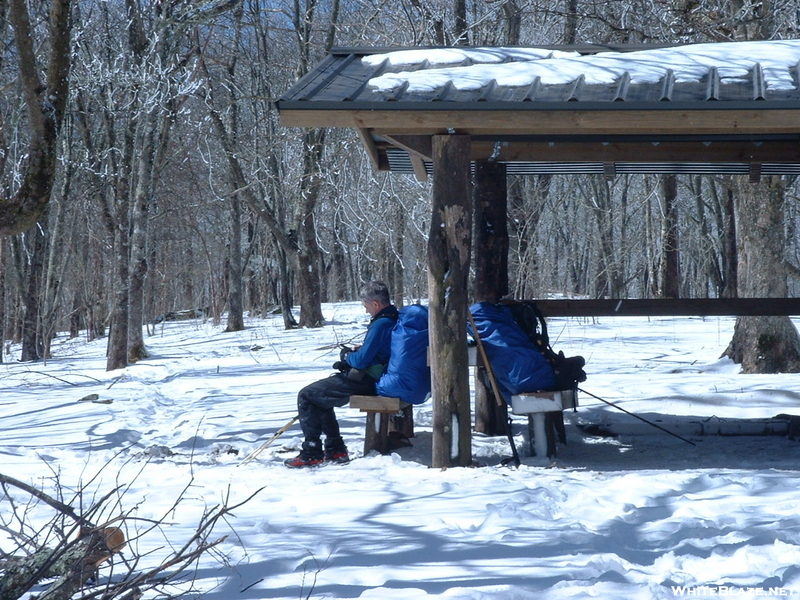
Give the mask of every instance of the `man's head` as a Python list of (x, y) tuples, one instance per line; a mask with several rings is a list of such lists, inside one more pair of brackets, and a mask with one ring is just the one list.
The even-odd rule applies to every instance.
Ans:
[(360, 293), (360, 299), (365, 308), (366, 312), (373, 317), (390, 304), (390, 298), (388, 289), (385, 283), (378, 281), (371, 281), (362, 286)]

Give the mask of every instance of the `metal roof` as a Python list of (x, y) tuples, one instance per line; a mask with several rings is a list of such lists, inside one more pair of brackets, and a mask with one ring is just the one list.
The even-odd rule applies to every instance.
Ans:
[[(505, 163), (510, 173), (602, 173), (608, 176), (625, 173), (743, 173), (756, 180), (761, 174), (800, 173), (800, 65), (790, 69), (794, 89), (773, 89), (766, 85), (762, 66), (755, 62), (745, 76), (721, 83), (719, 69), (712, 67), (703, 77), (692, 81), (678, 80), (668, 68), (659, 81), (635, 82), (627, 72), (611, 83), (591, 84), (582, 75), (567, 83), (543, 84), (537, 79), (524, 86), (502, 85), (493, 80), (475, 89), (459, 89), (448, 82), (423, 91), (402, 86), (387, 90), (370, 85), (370, 80), (385, 74), (434, 68), (425, 62), (411, 66), (361, 60), (370, 55), (409, 48), (338, 48), (282, 96), (277, 104), (283, 125), (301, 127), (356, 127), (376, 169), (415, 174), (422, 179), (430, 173), (431, 136), (455, 133), (471, 135), (473, 160), (492, 160)], [(583, 55), (651, 49), (656, 46), (545, 46), (549, 50), (576, 51)]]

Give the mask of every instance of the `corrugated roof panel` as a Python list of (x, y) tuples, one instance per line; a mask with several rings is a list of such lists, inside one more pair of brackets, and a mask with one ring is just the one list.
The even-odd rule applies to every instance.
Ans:
[(326, 94), (330, 95), (334, 98), (341, 100), (349, 92), (343, 91), (336, 92), (337, 89), (349, 90), (352, 84), (344, 78), (339, 77), (357, 58), (353, 55), (348, 55), (342, 59), (331, 64), (331, 67), (321, 71), (321, 77), (312, 84), (307, 85), (305, 93), (300, 99), (306, 99), (306, 100)]
[(763, 69), (760, 63), (757, 63), (751, 71), (752, 92), (751, 97), (754, 100), (766, 100), (766, 86), (764, 76)]
[(630, 73), (626, 71), (620, 79), (616, 83), (616, 88), (614, 96), (613, 101), (626, 101), (629, 90), (631, 79)]
[(555, 103), (655, 102), (666, 100), (673, 102), (705, 102), (709, 100), (744, 102), (756, 100), (775, 100), (800, 99), (800, 65), (793, 70), (794, 90), (781, 89), (777, 90), (767, 87), (762, 67), (758, 63), (745, 78), (733, 81), (728, 78), (721, 78), (719, 70), (714, 68), (699, 81), (676, 81), (671, 71), (657, 83), (636, 81), (627, 72), (611, 84), (588, 84), (580, 77), (567, 83), (543, 85), (538, 78), (529, 85), (514, 87), (488, 83), (481, 88), (464, 90), (450, 84), (432, 91), (407, 91), (407, 85), (383, 92), (370, 86), (368, 81), (385, 73), (415, 72), (433, 68), (427, 61), (411, 64), (392, 65), (388, 59), (377, 65), (364, 62), (362, 58), (372, 53), (364, 49), (355, 49), (348, 53), (333, 53), (312, 72), (285, 95), (282, 101), (337, 102), (381, 102), (403, 100), (418, 102), (454, 102), (479, 107), (474, 103), (491, 102), (514, 102)]
[(498, 86), (496, 80), (492, 79), (488, 84), (481, 89), (476, 101), (480, 102), (490, 100), (495, 100), (493, 95)]
[[(776, 134), (797, 135), (800, 118), (800, 61), (789, 68), (790, 78), (786, 76), (786, 65), (761, 52), (761, 63), (752, 62), (748, 72), (731, 70), (723, 54), (716, 52), (720, 65), (701, 76), (702, 70), (687, 68), (687, 63), (665, 70), (663, 62), (650, 65), (664, 73), (660, 80), (649, 79), (648, 62), (615, 64), (616, 79), (600, 84), (588, 82), (588, 75), (557, 83), (542, 83), (549, 75), (527, 79), (525, 66), (517, 77), (511, 52), (506, 52), (507, 63), (491, 78), (483, 67), (470, 73), (470, 77), (430, 78), (425, 73), (415, 81), (411, 76), (400, 75), (396, 85), (378, 89), (369, 82), (382, 74), (423, 71), (443, 67), (424, 60), (411, 64), (392, 64), (391, 59), (363, 60), (369, 55), (402, 49), (362, 49), (336, 50), (282, 97), (277, 103), (289, 126), (327, 126), (329, 114), (339, 128), (354, 123), (393, 135), (436, 135), (447, 129), (451, 110), (457, 133), (473, 134), (473, 139), (514, 146), (506, 155), (522, 162), (507, 163), (510, 173), (611, 173), (602, 162), (611, 152), (590, 143), (580, 146), (581, 153), (565, 155), (564, 160), (578, 159), (585, 162), (532, 162), (539, 157), (529, 144), (569, 139), (573, 143), (604, 141), (628, 147), (619, 157), (626, 161), (640, 157), (629, 149), (645, 140), (670, 139), (705, 142), (742, 137), (758, 144), (771, 144)], [(707, 153), (693, 152), (692, 159), (709, 160), (705, 163), (682, 163), (680, 151), (660, 153), (656, 159), (676, 160), (662, 163), (614, 163), (613, 173), (754, 173), (758, 168), (747, 163), (749, 153), (715, 148)], [(414, 166), (405, 150), (386, 145), (385, 139), (378, 150), (393, 172), (414, 173)], [(800, 165), (762, 164), (761, 174), (800, 174)], [(582, 53), (635, 50), (646, 48), (582, 46)], [(786, 155), (772, 146), (770, 152), (757, 153), (775, 161)], [(379, 113), (395, 109), (399, 111), (387, 119)], [(536, 119), (537, 111), (546, 111), (546, 119)], [(603, 79), (603, 73), (596, 69), (591, 77)], [(635, 115), (629, 128), (626, 114)], [(521, 82), (517, 85), (507, 85), (503, 82)], [(509, 123), (525, 125), (510, 128)], [(485, 119), (478, 112), (487, 110)]]
[(708, 101), (715, 101), (720, 99), (720, 78), (718, 70), (716, 67), (712, 67), (708, 72), (704, 78), (705, 84), (705, 99)]
[(673, 99), (675, 82), (676, 80), (674, 72), (672, 69), (667, 69), (666, 73), (659, 83), (658, 89), (659, 91), (659, 101), (672, 101)]
[[(369, 80), (384, 73), (415, 72), (435, 68), (426, 61), (410, 64), (391, 64), (388, 59), (375, 67), (361, 59), (381, 50), (364, 48), (333, 53), (315, 69), (312, 75), (298, 83), (282, 100), (289, 101), (305, 100), (322, 102), (351, 101), (378, 102), (396, 99), (398, 95), (421, 102), (438, 101), (473, 103), (483, 101), (518, 102), (526, 99), (536, 102), (635, 102), (648, 102), (658, 100), (705, 102), (710, 99), (722, 101), (744, 101), (800, 98), (798, 68), (794, 67), (795, 90), (771, 89), (765, 82), (763, 67), (759, 64), (752, 68), (748, 76), (733, 82), (715, 68), (700, 81), (674, 81), (674, 76), (665, 77), (658, 83), (643, 83), (625, 74), (610, 85), (589, 84), (578, 79), (566, 83), (543, 85), (535, 83), (517, 88), (496, 84), (487, 92), (486, 86), (471, 90), (460, 90), (455, 87), (444, 95), (435, 91), (415, 91), (412, 96), (401, 91), (381, 92), (369, 86)], [(621, 52), (627, 49), (641, 51), (642, 47), (605, 47), (588, 45), (581, 50), (586, 53), (608, 50)], [(466, 66), (474, 61), (467, 59), (461, 63)], [(613, 87), (614, 91), (607, 94), (607, 87)]]

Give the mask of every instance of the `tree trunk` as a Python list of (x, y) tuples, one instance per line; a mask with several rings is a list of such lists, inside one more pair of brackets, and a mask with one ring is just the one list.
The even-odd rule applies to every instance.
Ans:
[(471, 428), (466, 331), (468, 304), (466, 292), (468, 283), (471, 247), (472, 194), (470, 188), (470, 139), (467, 135), (433, 136), (433, 160), (434, 168), (431, 228), (428, 242), (430, 347), (432, 378), (433, 416), (433, 439), (432, 462), (434, 467), (465, 466), (471, 464)]
[(5, 329), (6, 313), (6, 286), (5, 282), (6, 264), (6, 247), (5, 240), (0, 237), (0, 365), (4, 362)]
[(404, 251), (404, 240), (406, 225), (406, 213), (401, 202), (393, 196), (389, 212), (391, 216), (391, 234), (388, 247), (389, 253), (388, 261), (389, 265), (389, 283), (394, 305), (401, 308), (405, 302), (404, 275), (403, 263)]
[(455, 0), (454, 5), (454, 25), (456, 38), (454, 41), (454, 45), (459, 46), (465, 46), (469, 45), (469, 37), (467, 21), (467, 13), (466, 0)]
[[(156, 109), (151, 109), (142, 121), (140, 137), (141, 142), (136, 159), (136, 181), (132, 204), (130, 248), (130, 261), (128, 287), (128, 319), (127, 332), (128, 360), (133, 363), (149, 356), (143, 339), (144, 311), (144, 294), (145, 278), (148, 270), (147, 247), (149, 212), (153, 186), (155, 147), (157, 136), (156, 132), (158, 120)], [(162, 129), (159, 139), (166, 136)]]
[[(501, 163), (481, 161), (476, 163), (474, 184), (475, 206), (475, 272), (473, 292), (475, 301), (496, 303), (508, 293), (508, 263), (509, 241), (507, 222), (507, 183), (506, 166)], [(489, 435), (502, 435), (506, 433), (508, 416), (506, 404), (502, 399), (498, 400), (486, 384), (485, 367), (476, 367), (474, 375), (475, 397), (475, 431)]]
[(64, 165), (60, 188), (56, 200), (51, 200), (49, 211), (49, 224), (46, 265), (41, 290), (41, 307), (42, 355), (46, 359), (51, 357), (51, 344), (57, 332), (59, 314), (63, 300), (62, 291), (66, 282), (66, 265), (71, 261), (75, 245), (74, 240), (77, 228), (73, 221), (70, 227), (66, 222), (67, 215), (66, 204), (71, 195), (73, 176), (75, 167), (71, 144), (65, 141), (71, 136), (65, 133), (63, 142), (62, 161)]
[(350, 286), (348, 286), (349, 272), (347, 261), (347, 229), (342, 221), (337, 219), (334, 226), (335, 236), (332, 244), (330, 265), (329, 272), (329, 292), (330, 300), (336, 302), (348, 299)]
[(521, 176), (511, 176), (508, 180), (508, 213), (505, 221), (511, 226), (516, 242), (515, 252), (518, 262), (516, 266), (516, 284), (514, 288), (518, 296), (523, 298), (535, 296), (534, 282), (538, 277), (538, 259), (535, 248), (531, 248), (531, 241), (535, 240), (546, 203), (550, 194), (552, 175), (539, 175), (523, 179)]
[(679, 257), (677, 200), (678, 196), (677, 183), (677, 176), (672, 174), (662, 176), (662, 184), (664, 203), (663, 225), (662, 232), (662, 259), (660, 292), (659, 296), (663, 298), (680, 298), (680, 274)]
[(109, 335), (106, 370), (110, 371), (126, 367), (128, 355), (127, 351), (128, 329), (128, 292), (129, 268), (128, 235), (126, 223), (128, 219), (122, 219), (115, 232), (114, 239), (114, 250), (116, 269), (116, 284), (117, 288), (114, 295), (114, 305), (112, 311)]
[[(785, 297), (787, 293), (787, 276), (784, 264), (785, 238), (783, 216), (785, 197), (784, 181), (779, 177), (771, 176), (763, 183), (746, 188), (742, 186), (736, 203), (739, 238), (738, 244), (739, 252), (739, 297)], [(742, 366), (742, 373), (775, 373), (800, 372), (800, 336), (788, 316), (750, 316), (737, 318), (733, 337), (724, 354)]]
[(506, 19), (505, 37), (507, 45), (520, 45), (522, 17), (522, 12), (515, 0), (506, 0), (502, 5), (503, 13)]
[[(300, 250), (298, 257), (299, 268), (295, 274), (298, 300), (300, 304), (300, 312), (299, 327), (322, 327), (324, 323), (321, 306), (320, 255), (316, 246), (316, 238), (315, 233), (313, 241), (306, 240), (311, 246)], [(309, 229), (314, 232), (313, 224)], [(305, 239), (311, 235), (303, 235)]]
[(300, 327), (294, 317), (292, 310), (294, 304), (291, 291), (293, 289), (291, 272), (289, 268), (288, 260), (286, 254), (281, 246), (277, 243), (275, 244), (278, 266), (279, 266), (278, 293), (285, 329), (294, 329)]
[(32, 228), (44, 213), (50, 200), (57, 167), (57, 132), (62, 120), (69, 92), (69, 78), (71, 51), (71, 0), (51, 0), (49, 15), (49, 53), (46, 71), (47, 81), (41, 80), (35, 54), (36, 50), (26, 0), (9, 0), (9, 14), (14, 30), (20, 82), (29, 122), (30, 136), (26, 150), (28, 157), (26, 169), (22, 176), (22, 182), (13, 198), (0, 194), (0, 236), (18, 233)]
[(317, 239), (314, 211), (317, 205), (322, 183), (322, 159), (325, 137), (324, 130), (307, 130), (304, 135), (303, 162), (303, 172), (300, 187), (300, 196), (294, 219), (296, 250), (296, 280), (298, 301), (300, 305), (299, 327), (321, 327), (324, 323), (321, 306), (321, 253)]
[(578, 18), (578, 0), (567, 0), (567, 12), (565, 21), (564, 40), (564, 44), (575, 44), (577, 40)]
[(723, 288), (721, 292), (721, 297), (738, 297), (738, 263), (737, 230), (733, 190), (729, 188), (726, 192), (723, 215), (724, 242), (723, 251)]
[(230, 281), (228, 293), (228, 319), (226, 331), (241, 331), (245, 329), (243, 314), (243, 284), (241, 214), (241, 203), (236, 193), (230, 202), (232, 229), (229, 255), (230, 261)]
[(41, 289), (44, 267), (44, 256), (46, 252), (46, 224), (43, 220), (40, 225), (34, 227), (25, 234), (28, 251), (28, 264), (26, 286), (25, 288), (21, 359), (23, 362), (39, 360), (43, 357), (40, 298), (41, 300)]

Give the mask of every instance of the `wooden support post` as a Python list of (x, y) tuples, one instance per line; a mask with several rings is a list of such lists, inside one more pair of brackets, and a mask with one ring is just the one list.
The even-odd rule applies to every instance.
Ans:
[[(505, 163), (478, 161), (475, 166), (474, 191), (475, 205), (474, 209), (475, 227), (474, 260), (475, 270), (473, 295), (475, 302), (490, 302), (495, 303), (508, 294), (508, 262), (509, 240), (507, 222), (507, 175)], [(485, 383), (485, 367), (475, 367), (475, 431), (489, 435), (503, 435), (507, 433), (508, 421), (507, 406), (501, 399), (499, 403)]]
[(470, 184), (470, 137), (463, 135), (435, 135), (433, 139), (433, 181), (431, 226), (428, 244), (428, 263), (429, 309), (433, 412), (433, 438), (432, 467), (467, 466), (471, 464), (471, 416), (466, 328), (468, 304), (467, 292), (471, 254), (472, 220), (472, 192)]

